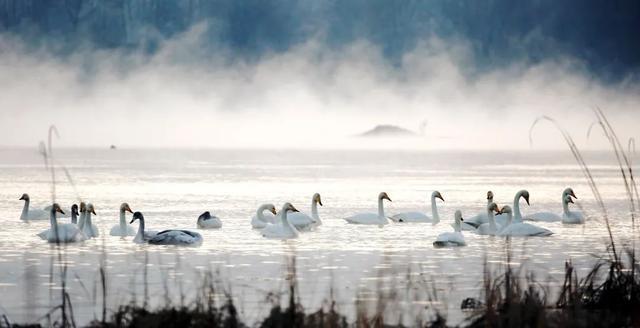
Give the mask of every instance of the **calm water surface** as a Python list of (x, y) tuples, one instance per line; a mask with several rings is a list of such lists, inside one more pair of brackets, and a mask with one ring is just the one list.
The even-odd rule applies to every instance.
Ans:
[[(538, 280), (552, 287), (562, 282), (564, 261), (570, 258), (583, 274), (605, 250), (606, 229), (584, 179), (569, 152), (379, 152), (357, 151), (108, 150), (57, 150), (55, 159), (67, 168), (76, 185), (74, 189), (60, 169), (57, 173), (56, 199), (65, 209), (80, 199), (94, 203), (98, 215), (93, 219), (102, 232), (102, 237), (63, 248), (69, 276), (68, 286), (77, 320), (82, 324), (101, 316), (100, 262), (104, 261), (107, 274), (107, 305), (110, 309), (133, 300), (141, 304), (146, 299), (153, 305), (191, 300), (204, 273), (211, 270), (233, 294), (245, 320), (252, 322), (268, 314), (267, 294), (286, 291), (287, 265), (294, 256), (302, 305), (314, 310), (327, 298), (331, 287), (342, 311), (353, 317), (356, 298), (371, 300), (391, 285), (405, 286), (407, 281), (425, 281), (436, 288), (439, 302), (432, 303), (455, 323), (465, 319), (459, 308), (462, 299), (479, 295), (485, 259), (496, 266), (504, 262), (506, 239), (465, 233), (468, 247), (453, 249), (434, 249), (432, 243), (438, 233), (449, 230), (456, 208), (468, 217), (483, 211), (486, 190), (494, 190), (498, 204), (511, 204), (515, 192), (525, 188), (531, 192), (531, 207), (523, 203), (523, 214), (539, 211), (561, 211), (560, 192), (571, 185), (579, 197), (578, 203), (592, 216), (584, 226), (564, 226), (558, 223), (540, 223), (556, 233), (548, 238), (519, 238), (509, 241), (515, 267), (523, 266), (535, 272)], [(0, 154), (0, 221), (0, 309), (17, 322), (37, 321), (59, 302), (60, 288), (58, 250), (34, 235), (48, 227), (48, 220), (26, 223), (18, 221), (23, 204), (18, 198), (25, 192), (30, 194), (33, 208), (42, 208), (51, 202), (51, 178), (36, 150), (27, 149), (1, 149)], [(145, 214), (148, 229), (181, 228), (196, 229), (196, 216), (208, 209), (224, 220), (222, 230), (200, 230), (205, 240), (199, 249), (135, 245), (130, 239), (108, 236), (109, 229), (118, 222), (118, 207), (124, 201)], [(271, 201), (278, 207), (287, 200), (307, 212), (313, 192), (321, 193), (324, 205), (319, 211), (324, 224), (316, 231), (302, 234), (299, 239), (285, 242), (263, 239), (248, 223), (258, 206)], [(622, 179), (613, 157), (607, 153), (591, 153), (586, 155), (609, 209), (615, 235), (623, 242), (630, 242), (632, 234)], [(385, 205), (387, 214), (408, 210), (429, 211), (428, 197), (433, 190), (439, 190), (447, 201), (438, 205), (443, 222), (435, 226), (423, 224), (390, 224), (384, 227), (347, 225), (341, 218), (359, 212), (376, 210), (376, 195), (385, 190), (394, 201)], [(406, 310), (423, 307), (426, 303), (408, 298), (395, 305)]]

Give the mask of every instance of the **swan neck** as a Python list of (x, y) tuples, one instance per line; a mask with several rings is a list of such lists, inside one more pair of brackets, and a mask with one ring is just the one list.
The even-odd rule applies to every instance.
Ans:
[(567, 215), (569, 214), (569, 206), (567, 201), (563, 199), (563, 203), (562, 201), (563, 207), (563, 213)]
[(454, 227), (454, 231), (457, 232), (461, 232), (461, 223), (459, 219), (456, 219), (455, 222)]
[(381, 198), (379, 198), (378, 201), (378, 214), (380, 218), (385, 218), (383, 203), (383, 199)]
[(57, 226), (57, 221), (55, 209), (52, 208), (51, 212), (50, 213), (50, 222), (51, 228), (52, 230), (56, 228)]
[(25, 200), (25, 201), (21, 215), (21, 220), (27, 220), (28, 218), (28, 213), (30, 201), (29, 200)]
[(81, 212), (80, 215), (78, 223), (78, 228), (82, 230), (85, 224), (86, 218), (86, 210), (85, 212)]
[(492, 230), (497, 230), (496, 224), (494, 216), (493, 211), (489, 209), (487, 212), (488, 218), (489, 223)]
[(142, 218), (140, 219), (139, 220), (139, 225), (137, 234), (135, 238), (136, 241), (143, 241), (144, 239), (144, 237), (145, 223), (143, 218)]
[(507, 213), (507, 225), (510, 225), (513, 221), (513, 214), (511, 213)]
[(120, 210), (120, 216), (119, 225), (122, 232), (125, 232), (126, 230), (126, 217), (125, 212), (124, 210)]
[(522, 196), (522, 192), (518, 192), (515, 197), (514, 200), (514, 209), (515, 221), (522, 221), (522, 217), (521, 215), (519, 201)]
[(314, 200), (316, 199), (312, 200), (311, 209), (312, 217), (315, 219), (319, 219), (318, 210), (318, 204), (316, 200)]
[(289, 225), (289, 222), (287, 216), (287, 210), (282, 210), (280, 213), (281, 224), (285, 227)]
[(77, 215), (75, 211), (71, 210), (71, 220), (73, 224), (77, 224)]
[(268, 207), (264, 206), (260, 206), (257, 211), (256, 214), (256, 216), (260, 221), (267, 222), (269, 221), (264, 217), (263, 213), (266, 209)]
[(92, 224), (92, 222), (91, 218), (92, 214), (88, 211), (86, 211), (85, 224), (85, 226), (89, 227), (91, 230)]
[(439, 216), (436, 202), (436, 198), (433, 196), (431, 196), (431, 205), (433, 224), (439, 223), (438, 222), (440, 221), (440, 217)]

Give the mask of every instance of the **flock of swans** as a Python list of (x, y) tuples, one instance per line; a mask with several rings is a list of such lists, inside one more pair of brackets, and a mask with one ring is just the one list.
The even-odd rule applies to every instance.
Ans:
[[(561, 222), (567, 224), (584, 224), (584, 216), (581, 212), (569, 210), (569, 205), (576, 196), (572, 188), (566, 188), (562, 193), (562, 213), (542, 212), (531, 214), (523, 217), (520, 210), (520, 200), (524, 199), (529, 206), (529, 192), (523, 189), (515, 194), (513, 208), (508, 205), (499, 206), (493, 201), (494, 193), (488, 190), (486, 210), (468, 219), (464, 219), (460, 210), (456, 210), (454, 216), (453, 231), (439, 234), (433, 244), (437, 247), (460, 246), (466, 245), (462, 231), (469, 231), (482, 235), (511, 236), (548, 236), (554, 233), (549, 230), (524, 221)], [(20, 217), (22, 221), (50, 219), (50, 228), (36, 234), (41, 238), (51, 243), (68, 243), (79, 242), (100, 236), (99, 228), (92, 222), (92, 215), (96, 215), (94, 204), (81, 202), (79, 206), (74, 204), (67, 215), (57, 203), (42, 209), (30, 209), (30, 199), (28, 194), (23, 194), (21, 198), (25, 203)], [(322, 206), (321, 194), (315, 193), (312, 198), (310, 214), (300, 212), (290, 203), (285, 203), (279, 212), (273, 204), (265, 204), (260, 206), (250, 221), (253, 229), (258, 230), (263, 237), (275, 239), (288, 239), (297, 238), (301, 232), (311, 231), (323, 224), (318, 213), (318, 205)], [(203, 239), (201, 234), (194, 231), (178, 229), (171, 229), (160, 231), (145, 230), (145, 220), (142, 212), (133, 212), (128, 203), (123, 203), (119, 210), (119, 222), (110, 229), (110, 236), (133, 236), (133, 242), (140, 244), (198, 246), (202, 244)], [(431, 195), (431, 217), (419, 211), (398, 213), (389, 217), (384, 212), (384, 200), (392, 201), (386, 192), (381, 192), (377, 199), (377, 212), (361, 213), (343, 218), (349, 224), (375, 225), (382, 226), (391, 222), (402, 223), (430, 223), (434, 226), (440, 222), (436, 198), (444, 202), (441, 192), (435, 191)], [(218, 229), (222, 227), (222, 221), (207, 210), (196, 219), (196, 226), (200, 229)], [(72, 223), (58, 223), (58, 217), (70, 217)], [(126, 212), (133, 214), (131, 221), (127, 225)], [(137, 231), (130, 225), (138, 221)]]

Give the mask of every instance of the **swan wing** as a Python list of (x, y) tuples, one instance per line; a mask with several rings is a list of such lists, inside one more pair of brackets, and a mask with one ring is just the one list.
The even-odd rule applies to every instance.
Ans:
[(539, 213), (534, 213), (526, 216), (525, 215), (524, 220), (530, 221), (545, 222), (559, 222), (563, 219), (562, 218), (561, 216), (555, 213), (549, 212), (537, 212)]
[(373, 224), (377, 225), (386, 224), (389, 222), (385, 219), (381, 219), (377, 214), (373, 213), (359, 213), (361, 214), (357, 214), (350, 217), (344, 218), (348, 223), (355, 224)]
[(503, 236), (549, 236), (553, 234), (550, 230), (527, 223), (514, 223), (516, 224), (511, 224), (503, 229), (499, 234)]
[(197, 223), (198, 228), (205, 229), (218, 229), (222, 227), (222, 223), (220, 219), (217, 217), (213, 216), (209, 219), (205, 220), (199, 220)]
[(577, 211), (569, 211), (568, 216), (567, 214), (563, 214), (562, 221), (562, 223), (569, 224), (583, 224), (585, 220), (584, 221), (584, 217), (582, 213)]
[(202, 242), (202, 237), (199, 233), (186, 230), (165, 230), (158, 233), (147, 241), (151, 244), (164, 245), (176, 245), (195, 246), (199, 246)]
[(269, 224), (263, 229), (261, 231), (262, 236), (267, 238), (276, 239), (288, 239), (297, 238), (298, 234), (295, 229), (290, 227), (286, 227), (280, 224)]
[(465, 246), (466, 244), (464, 237), (461, 232), (446, 232), (439, 234), (433, 244), (436, 247), (442, 247), (461, 246)]

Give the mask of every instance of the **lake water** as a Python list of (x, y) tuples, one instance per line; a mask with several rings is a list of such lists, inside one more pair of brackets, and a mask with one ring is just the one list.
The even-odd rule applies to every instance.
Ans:
[[(552, 287), (562, 282), (564, 261), (570, 258), (583, 274), (605, 250), (607, 234), (589, 188), (569, 152), (446, 152), (231, 150), (66, 150), (55, 151), (57, 162), (66, 166), (76, 185), (77, 193), (62, 171), (57, 172), (56, 200), (66, 209), (79, 198), (94, 204), (98, 214), (94, 219), (103, 236), (64, 248), (69, 277), (68, 286), (77, 321), (82, 324), (101, 316), (100, 262), (105, 260), (107, 276), (107, 304), (110, 309), (135, 299), (141, 304), (146, 294), (151, 305), (163, 305), (167, 298), (178, 304), (182, 294), (188, 300), (194, 295), (203, 272), (214, 270), (226, 289), (231, 290), (246, 322), (253, 322), (268, 314), (267, 297), (270, 292), (286, 292), (287, 262), (294, 256), (301, 302), (308, 309), (318, 308), (332, 288), (340, 310), (353, 318), (355, 298), (371, 299), (391, 281), (403, 286), (409, 277), (436, 287), (439, 301), (433, 304), (454, 323), (460, 323), (466, 315), (459, 310), (463, 298), (479, 296), (485, 260), (498, 266), (504, 260), (506, 239), (465, 233), (468, 247), (436, 249), (431, 245), (438, 233), (451, 230), (454, 210), (460, 209), (467, 218), (484, 210), (486, 190), (492, 190), (499, 205), (510, 204), (516, 191), (526, 188), (531, 194), (531, 207), (523, 203), (523, 214), (544, 210), (561, 211), (560, 192), (571, 185), (579, 198), (577, 203), (592, 217), (585, 225), (565, 226), (559, 223), (539, 223), (556, 233), (548, 238), (515, 238), (509, 241), (515, 267), (525, 265), (543, 283)], [(24, 203), (18, 200), (22, 193), (30, 193), (33, 208), (41, 208), (51, 202), (51, 177), (36, 149), (1, 149), (0, 162), (0, 309), (16, 322), (34, 322), (60, 302), (60, 282), (56, 248), (35, 235), (49, 226), (48, 220), (26, 223), (18, 220)], [(196, 217), (207, 209), (224, 220), (221, 230), (200, 230), (205, 242), (198, 248), (181, 248), (133, 244), (130, 238), (108, 237), (109, 228), (118, 222), (118, 207), (124, 201), (145, 214), (148, 229), (179, 228), (196, 229)], [(313, 192), (321, 193), (324, 206), (318, 209), (324, 224), (316, 231), (302, 234), (299, 239), (285, 242), (265, 239), (248, 224), (258, 205), (270, 202), (279, 207), (288, 200), (301, 210), (308, 211)], [(608, 206), (615, 236), (625, 243), (633, 237), (624, 187), (613, 156), (608, 153), (587, 153), (587, 158)], [(341, 218), (362, 211), (375, 211), (377, 193), (385, 190), (394, 201), (385, 203), (386, 214), (409, 210), (429, 211), (429, 194), (438, 189), (446, 200), (438, 205), (443, 222), (435, 226), (427, 224), (391, 224), (381, 227), (348, 225)], [(396, 305), (405, 309), (424, 306), (424, 300), (407, 300)]]

